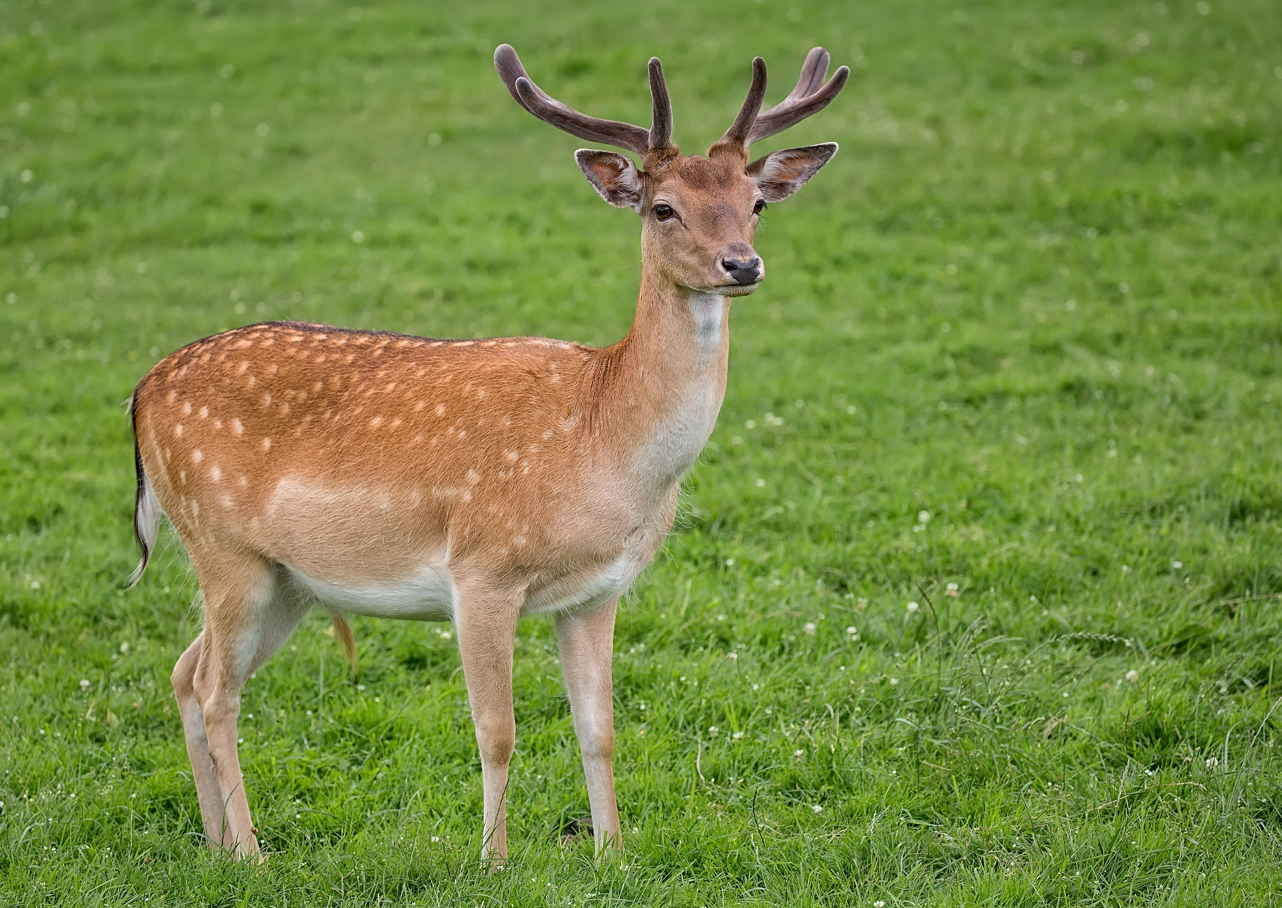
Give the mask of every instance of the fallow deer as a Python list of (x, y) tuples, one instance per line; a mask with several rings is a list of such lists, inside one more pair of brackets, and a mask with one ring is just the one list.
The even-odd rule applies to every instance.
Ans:
[(160, 516), (166, 514), (189, 554), (204, 600), (204, 628), (171, 673), (208, 842), (243, 857), (260, 855), (237, 752), (238, 695), (247, 676), (270, 657), (314, 605), (328, 610), (351, 656), (355, 651), (343, 613), (454, 622), (482, 763), (484, 811), (481, 858), (506, 858), (505, 793), (515, 738), (512, 686), (515, 627), (521, 615), (552, 614), (587, 783), (596, 847), (621, 845), (613, 776), (612, 643), (617, 602), (663, 542), (675, 519), (680, 478), (694, 463), (714, 427), (726, 388), (729, 302), (758, 288), (765, 269), (751, 242), (764, 206), (792, 195), (835, 154), (836, 143), (781, 150), (749, 163), (748, 147), (823, 109), (849, 78), (844, 66), (826, 81), (830, 55), (820, 47), (809, 52), (795, 89), (778, 105), (761, 113), (767, 74), (761, 57), (753, 60), (751, 89), (731, 126), (704, 156), (683, 156), (671, 141), (672, 112), (659, 59), (648, 62), (654, 115), (651, 129), (586, 116), (549, 97), (532, 82), (510, 45), (495, 52), (495, 66), (513, 98), (525, 111), (575, 136), (624, 149), (641, 158), (643, 171), (624, 153), (580, 149), (575, 156), (590, 185), (608, 202), (641, 215), (642, 271), (634, 324), (624, 339), (606, 349), (531, 337), (443, 340), (291, 322), (256, 324), (197, 341), (166, 357), (143, 378), (131, 399), (137, 471), (135, 530), (143, 555), (132, 581), (138, 582), (156, 543)]

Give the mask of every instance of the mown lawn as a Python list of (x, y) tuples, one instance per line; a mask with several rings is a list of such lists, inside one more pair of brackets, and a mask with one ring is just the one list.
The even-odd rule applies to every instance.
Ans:
[[(1271, 1), (984, 2), (523, 4), (10, 1), (0, 16), (0, 904), (47, 905), (1269, 905), (1282, 879), (1282, 209), (1282, 7)], [(182, 343), (238, 324), (285, 317), (444, 336), (543, 334), (603, 345), (628, 330), (639, 271), (636, 220), (599, 202), (570, 157), (580, 143), (519, 111), (492, 70), (491, 53), (508, 40), (547, 90), (596, 115), (648, 123), (645, 59), (663, 57), (684, 151), (703, 150), (731, 121), (758, 53), (772, 66), (771, 104), (790, 88), (806, 50), (822, 43), (854, 76), (833, 106), (762, 149), (835, 139), (843, 151), (796, 199), (772, 208), (756, 242), (771, 271), (761, 292), (734, 304), (730, 385), (719, 426), (693, 473), (679, 528), (622, 610), (616, 640), (617, 771), (627, 854), (597, 863), (587, 842), (561, 836), (588, 805), (549, 624), (533, 619), (520, 626), (508, 870), (490, 877), (479, 868), (480, 772), (457, 654), (447, 626), (355, 620), (362, 670), (353, 677), (318, 615), (245, 687), (241, 750), (254, 816), (273, 860), (261, 870), (207, 852), (167, 674), (200, 625), (191, 570), (171, 534), (138, 589), (122, 591), (134, 561), (132, 447), (121, 404), (150, 365)]]

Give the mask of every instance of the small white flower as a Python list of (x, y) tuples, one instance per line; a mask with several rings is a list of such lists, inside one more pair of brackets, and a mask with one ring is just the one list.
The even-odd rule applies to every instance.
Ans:
[(81, 690), (86, 691), (90, 689), (91, 683), (88, 679), (82, 679), (79, 683)]
[(742, 739), (745, 733), (741, 731), (737, 731), (733, 733), (732, 738), (733, 740), (737, 741)]
[(906, 604), (906, 609), (909, 614), (914, 614), (918, 612), (920, 607), (916, 601), (911, 601)]
[(947, 596), (954, 598), (959, 597), (959, 587), (957, 583), (947, 583), (945, 592)]
[(918, 524), (926, 524), (931, 518), (930, 512), (926, 510), (920, 510), (917, 516)]
[(737, 661), (738, 655), (736, 652), (731, 652), (727, 654), (726, 659), (731, 662)]
[(811, 809), (814, 814), (819, 814), (823, 811), (823, 807), (820, 805), (812, 805)]
[(852, 625), (846, 628), (846, 633), (851, 636), (858, 636), (858, 631), (856, 627)]
[(895, 687), (899, 685), (899, 679), (893, 677), (889, 679), (890, 686)]
[(1218, 759), (1215, 757), (1211, 757), (1206, 760), (1206, 767), (1209, 769), (1215, 769), (1218, 765)]
[(803, 749), (796, 749), (793, 754), (794, 758), (799, 761), (803, 761), (805, 757), (805, 753)]
[(817, 633), (817, 625), (812, 622), (807, 622), (803, 628), (804, 632), (808, 635), (813, 636)]
[(1126, 673), (1125, 678), (1128, 682), (1137, 683), (1139, 678), (1139, 674), (1137, 670), (1133, 669)]
[(130, 647), (127, 642), (122, 642), (120, 645), (119, 650), (121, 654), (125, 654), (129, 652)]
[(874, 902), (874, 908), (884, 908), (886, 902), (883, 900), (878, 900)]
[(715, 736), (719, 734), (719, 730), (717, 726), (709, 726), (708, 732), (710, 735)]
[(1183, 566), (1182, 562), (1178, 560), (1175, 560), (1170, 563), (1173, 570), (1180, 570)]

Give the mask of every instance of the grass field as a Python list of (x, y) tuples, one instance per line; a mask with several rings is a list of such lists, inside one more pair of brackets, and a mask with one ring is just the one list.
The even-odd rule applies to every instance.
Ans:
[[(1276, 903), (1282, 876), (1282, 365), (1282, 7), (1272, 0), (813, 3), (480, 4), (9, 1), (0, 21), (0, 905), (404, 905), (1257, 906)], [(444, 336), (542, 334), (604, 345), (628, 330), (639, 272), (636, 219), (601, 203), (573, 165), (574, 140), (518, 110), (493, 72), (490, 54), (508, 40), (547, 90), (592, 114), (648, 123), (645, 59), (663, 57), (684, 151), (702, 151), (731, 121), (758, 53), (772, 66), (774, 104), (816, 43), (853, 68), (850, 86), (827, 110), (763, 148), (837, 140), (843, 151), (797, 198), (771, 209), (756, 242), (771, 271), (761, 292), (734, 304), (730, 386), (717, 431), (690, 479), (679, 528), (621, 610), (615, 648), (616, 764), (627, 854), (597, 863), (588, 842), (561, 838), (588, 804), (549, 624), (529, 619), (519, 629), (508, 870), (489, 877), (479, 868), (480, 771), (458, 658), (447, 626), (355, 620), (362, 670), (353, 677), (317, 615), (244, 690), (241, 753), (255, 819), (273, 859), (261, 870), (206, 852), (168, 671), (200, 626), (192, 574), (171, 533), (139, 588), (122, 591), (134, 562), (132, 441), (121, 404), (152, 363), (183, 343), (234, 325), (285, 317)]]

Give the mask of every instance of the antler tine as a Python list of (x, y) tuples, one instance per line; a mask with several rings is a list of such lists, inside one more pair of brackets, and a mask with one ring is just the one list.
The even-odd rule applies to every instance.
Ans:
[(829, 54), (825, 49), (816, 47), (810, 51), (803, 65), (799, 80), (791, 93), (781, 102), (758, 116), (747, 136), (747, 145), (783, 131), (826, 107), (847, 83), (850, 68), (842, 65), (824, 85), (824, 80), (830, 60)]
[(826, 49), (821, 47), (815, 47), (810, 50), (804, 62), (797, 84), (785, 100), (795, 100), (812, 94), (822, 86), (825, 80), (830, 61), (830, 56)]
[[(635, 125), (587, 116), (565, 105), (543, 92), (528, 76), (515, 51), (510, 45), (502, 44), (495, 51), (495, 67), (509, 92), (519, 105), (534, 116), (562, 130), (585, 140), (605, 143), (644, 156), (650, 148), (650, 132)], [(671, 117), (668, 113), (669, 130)]]
[(767, 72), (764, 60), (759, 56), (754, 58), (752, 65), (753, 72), (751, 85), (740, 110), (735, 120), (717, 144), (737, 146), (746, 148), (749, 143), (749, 135), (763, 103), (767, 82)]
[(648, 64), (653, 107), (653, 119), (648, 138), (648, 147), (651, 151), (669, 148), (671, 141), (673, 120), (671, 103), (660, 61), (657, 57), (652, 57)]

